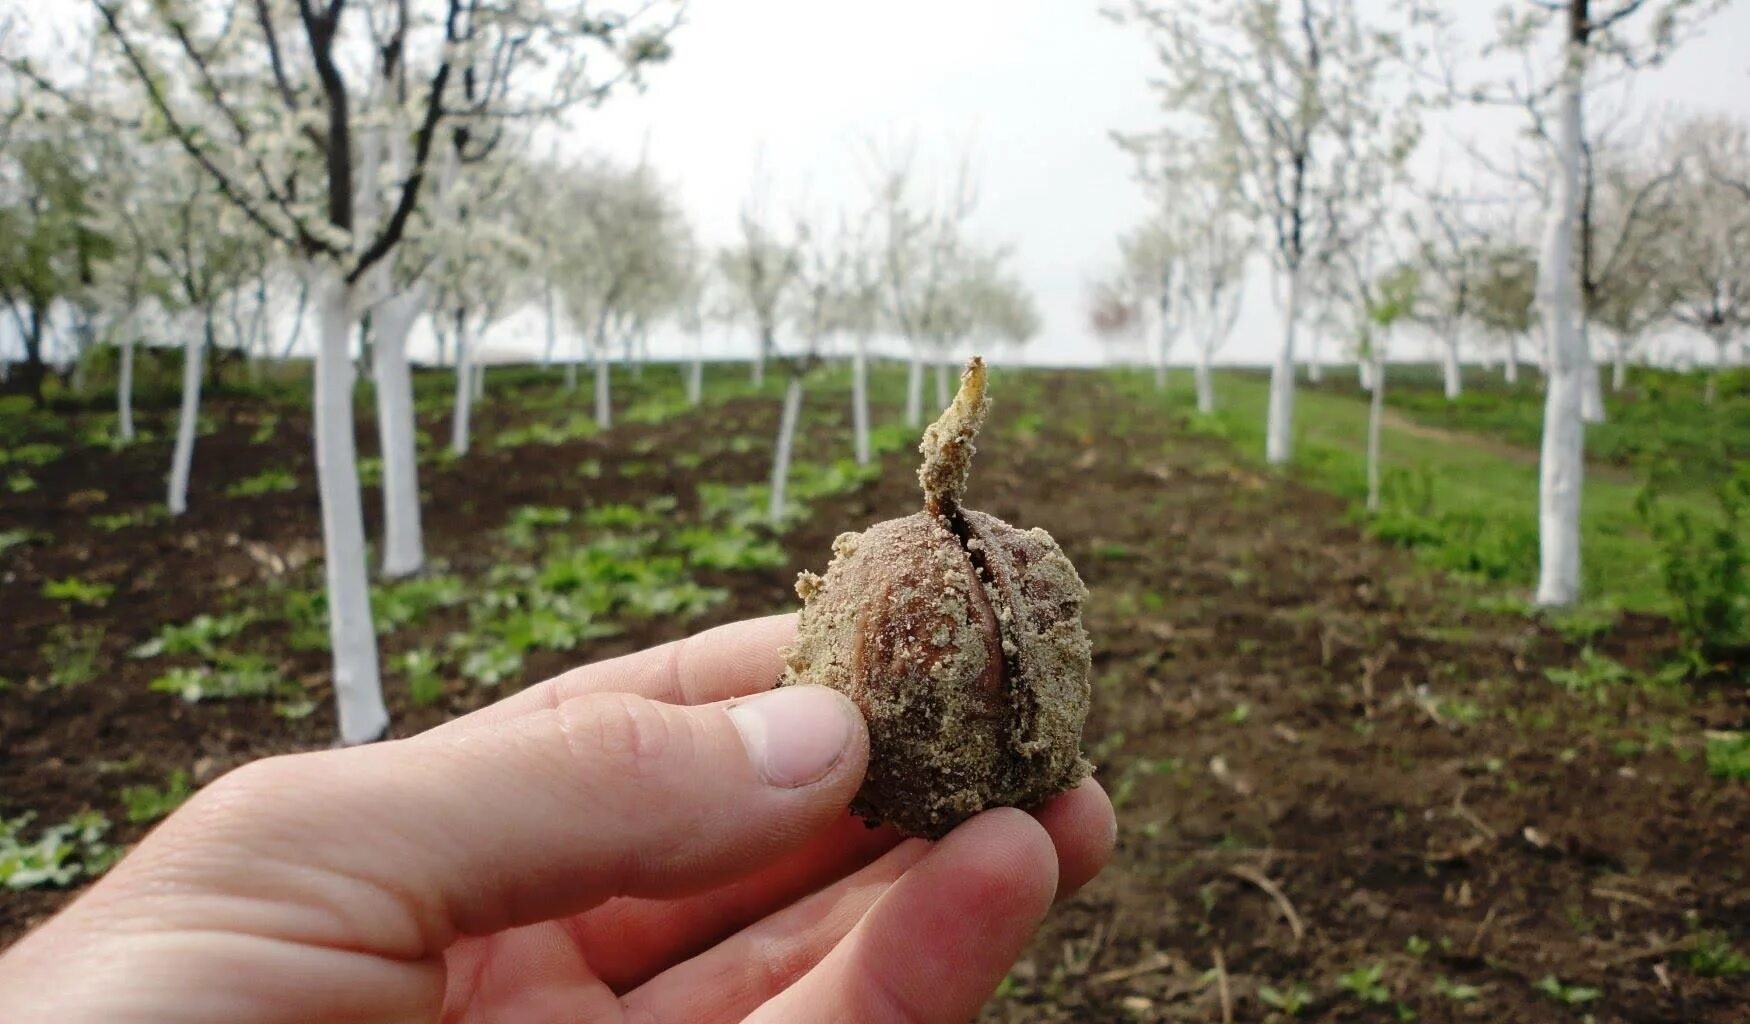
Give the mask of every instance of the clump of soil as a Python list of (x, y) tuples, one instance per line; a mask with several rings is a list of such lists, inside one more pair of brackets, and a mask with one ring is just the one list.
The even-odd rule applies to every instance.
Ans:
[(975, 356), (962, 377), (959, 394), (920, 443), (925, 511), (837, 537), (825, 577), (804, 571), (796, 584), (804, 603), (797, 642), (788, 652), (784, 684), (824, 684), (856, 701), (868, 721), (872, 749), (869, 771), (852, 809), (871, 823), (888, 822), (905, 834), (937, 838), (977, 812), (996, 806), (1029, 807), (1071, 787), (1093, 770), (1079, 748), (1089, 704), (1090, 644), (1080, 616), (1088, 593), (1074, 567), (1048, 532), (1022, 529), (961, 505), (975, 449), (973, 442), (988, 412), (985, 365)]

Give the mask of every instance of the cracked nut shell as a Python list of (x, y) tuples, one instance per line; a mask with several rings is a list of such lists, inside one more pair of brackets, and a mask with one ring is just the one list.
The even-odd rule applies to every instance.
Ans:
[(781, 685), (820, 684), (839, 690), (856, 702), (867, 719), (872, 750), (868, 774), (851, 808), (871, 823), (890, 822), (903, 834), (939, 837), (970, 816), (994, 806), (1030, 807), (1072, 787), (1092, 770), (1078, 748), (1090, 697), (1090, 645), (1080, 617), (1087, 592), (1075, 569), (1051, 536), (1042, 529), (1019, 529), (991, 515), (960, 507), (976, 434), (987, 410), (982, 359), (973, 359), (962, 379), (961, 394), (923, 438), (925, 511), (838, 536), (825, 577), (803, 572), (796, 587), (804, 602), (797, 641), (786, 653), (787, 668)]

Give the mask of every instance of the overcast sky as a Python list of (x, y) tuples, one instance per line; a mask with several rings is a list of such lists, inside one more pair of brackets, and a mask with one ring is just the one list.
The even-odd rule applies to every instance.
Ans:
[[(1156, 65), (1138, 33), (1100, 18), (1095, 0), (834, 0), (694, 0), (670, 64), (652, 70), (645, 94), (616, 96), (605, 108), (577, 116), (568, 144), (636, 158), (643, 149), (671, 183), (708, 243), (728, 240), (757, 165), (763, 161), (777, 205), (853, 206), (865, 200), (868, 143), (913, 139), (938, 170), (969, 150), (982, 186), (976, 229), (981, 237), (1015, 243), (1018, 268), (1038, 296), (1046, 327), (1026, 352), (1034, 362), (1082, 362), (1102, 354), (1082, 322), (1083, 285), (1112, 259), (1115, 237), (1146, 213), (1128, 161), (1109, 141), (1110, 130), (1147, 128), (1159, 118), (1147, 81)], [(1750, 118), (1750, 0), (1735, 0), (1665, 68), (1644, 72), (1635, 83), (1635, 102), (1649, 108), (1729, 110)], [(1260, 268), (1226, 358), (1263, 361), (1277, 344), (1279, 320)], [(1475, 135), (1502, 146), (1514, 127), (1511, 114), (1466, 111), (1436, 134)], [(1492, 3), (1453, 2), (1472, 38), (1487, 30)]]

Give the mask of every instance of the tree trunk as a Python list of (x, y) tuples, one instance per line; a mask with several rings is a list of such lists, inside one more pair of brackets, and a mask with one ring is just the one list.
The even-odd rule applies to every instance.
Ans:
[(1716, 358), (1715, 365), (1707, 377), (1704, 388), (1704, 404), (1711, 407), (1715, 404), (1718, 396), (1720, 378), (1728, 366), (1730, 337), (1728, 330), (1719, 329), (1709, 332), (1716, 349)]
[(769, 523), (775, 530), (782, 525), (785, 503), (785, 493), (795, 431), (803, 399), (803, 383), (800, 375), (792, 375), (787, 386), (776, 446), (770, 484), (770, 502), (768, 510)]
[(544, 368), (551, 366), (555, 354), (557, 339), (557, 330), (554, 295), (554, 290), (549, 283), (544, 292), (545, 342), (542, 360), (542, 364)]
[(950, 369), (948, 361), (942, 360), (936, 363), (935, 372), (936, 400), (937, 408), (946, 409), (951, 402)]
[(1366, 461), (1367, 492), (1366, 505), (1368, 513), (1378, 513), (1380, 506), (1380, 483), (1381, 479), (1380, 450), (1381, 431), (1386, 383), (1386, 366), (1382, 345), (1376, 345), (1376, 349), (1369, 359), (1372, 368), (1373, 383), (1369, 405)]
[(1612, 382), (1612, 393), (1621, 392), (1627, 384), (1627, 359), (1628, 339), (1619, 337), (1613, 351)]
[[(612, 420), (610, 367), (608, 360), (597, 355), (594, 367), (594, 385), (595, 417), (598, 428), (605, 431), (611, 428)], [(598, 354), (601, 342), (598, 336)]]
[(417, 284), (414, 290), (384, 302), (377, 317), (378, 334), (373, 353), (382, 472), (382, 493), (384, 530), (382, 576), (393, 579), (417, 573), (423, 566), (424, 558), (415, 431), (415, 413), (411, 373), (406, 351), (408, 337), (427, 300)]
[(465, 314), (458, 311), (455, 317), (454, 338), (455, 355), (454, 374), (454, 389), (451, 448), (454, 455), (459, 457), (465, 455), (470, 447), (471, 414), (473, 393), (470, 368), (473, 355), (469, 341)]
[(1456, 337), (1448, 338), (1443, 347), (1443, 381), (1445, 398), (1449, 401), (1455, 401), (1462, 395), (1462, 372), (1459, 356), (1459, 343)]
[(1503, 377), (1505, 382), (1511, 385), (1517, 385), (1519, 377), (1518, 338), (1517, 334), (1509, 334), (1507, 338), (1507, 350), (1503, 365)]
[(1598, 366), (1591, 350), (1588, 325), (1583, 319), (1578, 329), (1580, 339), (1581, 353), (1584, 358), (1582, 380), (1582, 419), (1587, 424), (1602, 424), (1606, 418), (1605, 407), (1603, 402), (1601, 377)]
[(854, 338), (853, 361), (852, 413), (854, 434), (854, 452), (858, 465), (866, 465), (871, 461), (867, 391), (867, 338), (859, 332)]
[(908, 427), (917, 428), (922, 426), (922, 399), (924, 370), (921, 349), (914, 342), (908, 367), (906, 423)]
[(1316, 330), (1311, 332), (1308, 342), (1307, 378), (1310, 383), (1322, 383), (1323, 367), (1320, 346), (1322, 333)]
[(476, 403), (484, 401), (485, 393), (485, 384), (487, 372), (487, 365), (483, 362), (476, 360), (472, 370), (471, 384), (473, 393), (473, 399)]
[(166, 502), (169, 513), (174, 516), (186, 512), (189, 480), (196, 437), (203, 373), (203, 361), (210, 329), (210, 317), (201, 331), (186, 329), (181, 403)]
[(383, 701), (375, 633), (370, 604), (364, 527), (354, 439), (352, 365), (347, 347), (355, 321), (350, 288), (335, 271), (320, 272), (314, 287), (319, 333), (315, 372), (315, 445), (321, 503), (330, 644), (333, 655), (333, 681), (342, 743), (355, 744), (379, 739), (389, 726), (388, 714)]
[(688, 367), (686, 381), (686, 392), (689, 405), (697, 408), (702, 402), (703, 367), (702, 358), (702, 337), (693, 337), (692, 342), (692, 352)]
[(1580, 521), (1583, 475), (1584, 424), (1582, 406), (1588, 360), (1578, 320), (1578, 283), (1573, 263), (1580, 180), (1583, 44), (1570, 42), (1558, 95), (1560, 123), (1558, 148), (1559, 166), (1542, 259), (1543, 313), (1547, 343), (1545, 415), (1540, 462), (1540, 569), (1536, 600), (1543, 606), (1570, 606), (1580, 597)]
[(1364, 352), (1357, 360), (1357, 368), (1358, 386), (1367, 391), (1373, 391), (1375, 378), (1373, 362)]
[(1155, 365), (1155, 386), (1157, 391), (1166, 392), (1169, 381), (1169, 357), (1172, 338), (1171, 326), (1163, 313), (1158, 340), (1157, 357)]
[(754, 387), (758, 388), (763, 387), (767, 352), (767, 334), (762, 330), (756, 339), (756, 352), (751, 368), (751, 381)]
[(1214, 412), (1214, 400), (1211, 375), (1211, 351), (1214, 345), (1212, 341), (1199, 348), (1194, 370), (1194, 382), (1196, 393), (1197, 410), (1206, 416)]
[(1302, 275), (1297, 266), (1290, 273), (1283, 340), (1272, 368), (1270, 384), (1266, 447), (1266, 462), (1271, 465), (1285, 465), (1292, 455), (1292, 426), (1295, 380), (1295, 345)]
[(128, 324), (124, 323), (124, 333), (120, 343), (121, 348), (117, 384), (118, 435), (123, 442), (132, 442), (135, 438), (132, 396), (135, 358), (135, 340)]
[(33, 304), (30, 308), (28, 327), (24, 334), (25, 357), (22, 378), (25, 391), (32, 397), (34, 406), (40, 409), (45, 405), (43, 386), (46, 375), (46, 367), (43, 356), (43, 339), (46, 310)]

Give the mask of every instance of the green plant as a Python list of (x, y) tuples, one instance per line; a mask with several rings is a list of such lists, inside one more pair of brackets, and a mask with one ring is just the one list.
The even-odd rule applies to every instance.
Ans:
[(7, 475), (7, 486), (9, 491), (16, 494), (28, 493), (37, 489), (37, 484), (34, 478), (24, 471), (15, 471)]
[(249, 440), (250, 445), (261, 445), (270, 442), (275, 435), (279, 422), (279, 416), (273, 412), (263, 415), (250, 435)]
[(1267, 985), (1262, 986), (1257, 990), (1260, 1001), (1289, 1017), (1297, 1017), (1314, 1002), (1314, 994), (1304, 985), (1298, 982), (1290, 984), (1286, 989), (1280, 989)]
[(0, 449), (0, 465), (12, 464), (39, 467), (46, 465), (59, 459), (65, 453), (61, 446), (45, 442), (34, 442), (19, 445), (9, 449)]
[(1706, 747), (1706, 760), (1709, 773), (1718, 778), (1741, 781), (1750, 781), (1750, 732), (1716, 733), (1709, 736)]
[(1393, 997), (1390, 989), (1383, 983), (1383, 965), (1376, 964), (1371, 966), (1357, 968), (1338, 977), (1336, 985), (1339, 989), (1349, 992), (1363, 1002), (1377, 1005), (1381, 1005), (1391, 1002)]
[(226, 488), (224, 494), (229, 497), (247, 497), (294, 490), (297, 485), (296, 477), (288, 470), (281, 468), (271, 468), (255, 475), (236, 482)]
[(1750, 974), (1750, 956), (1739, 952), (1732, 944), (1726, 934), (1720, 931), (1706, 931), (1695, 935), (1695, 945), (1686, 954), (1685, 961), (1690, 970), (1699, 976), (1723, 978)]
[(134, 823), (143, 823), (155, 821), (168, 815), (186, 801), (193, 792), (187, 773), (179, 769), (171, 773), (162, 788), (147, 784), (123, 787), (120, 794), (127, 820)]
[(161, 504), (153, 504), (130, 512), (113, 514), (100, 514), (91, 516), (89, 521), (93, 527), (108, 532), (117, 532), (123, 529), (166, 521), (168, 517), (167, 509)]
[(466, 596), (464, 584), (458, 577), (447, 575), (432, 575), (413, 578), (374, 588), (371, 594), (372, 615), (380, 631), (389, 633), (421, 620), (432, 611), (462, 604)]
[(39, 648), (39, 656), (49, 665), (47, 680), (49, 685), (59, 688), (79, 686), (96, 679), (105, 631), (101, 626), (94, 625), (79, 627), (69, 624), (59, 624), (51, 630), (48, 641)]
[(1434, 991), (1445, 998), (1457, 1002), (1464, 1002), (1473, 1001), (1480, 997), (1482, 991), (1479, 987), (1463, 983), (1456, 983), (1444, 977), (1438, 977), (1434, 984)]
[(76, 576), (45, 582), (40, 590), (44, 597), (54, 600), (66, 601), (94, 607), (102, 607), (113, 593), (115, 588), (113, 584), (83, 580)]
[(396, 660), (396, 664), (407, 680), (410, 698), (416, 706), (428, 706), (436, 703), (443, 698), (443, 680), (440, 672), (441, 660), (434, 652), (423, 648), (406, 652)]
[(68, 886), (80, 878), (100, 875), (119, 855), (120, 851), (102, 841), (111, 826), (108, 819), (93, 810), (74, 815), (61, 824), (48, 827), (34, 840), (27, 840), (23, 832), (35, 818), (31, 813), (0, 821), (0, 884), (11, 890)]
[(1668, 467), (1652, 472), (1636, 503), (1636, 510), (1657, 544), (1663, 583), (1675, 607), (1675, 620), (1686, 641), (1704, 657), (1714, 657), (1750, 646), (1750, 537), (1750, 467), (1739, 465), (1734, 472), (1720, 475), (1713, 488), (1718, 517), (1708, 521), (1687, 508), (1669, 506), (1663, 497), (1671, 474), (1678, 471)]
[(513, 511), (503, 533), (507, 542), (516, 547), (526, 548), (534, 545), (540, 531), (570, 523), (572, 516), (568, 509), (558, 507), (522, 506)]
[(235, 637), (255, 619), (255, 613), (248, 611), (240, 611), (217, 616), (202, 613), (184, 624), (167, 624), (161, 627), (157, 635), (129, 650), (130, 657), (145, 659), (165, 655), (178, 655), (191, 654), (209, 658), (215, 657), (220, 647), (217, 642)]
[(35, 542), (39, 539), (39, 535), (34, 531), (21, 528), (0, 531), (0, 555), (11, 549)]
[(153, 691), (175, 694), (188, 703), (216, 700), (294, 695), (299, 692), (296, 686), (283, 678), (263, 655), (222, 655), (218, 666), (179, 667), (170, 669), (153, 680), (148, 686)]
[(1543, 977), (1533, 987), (1550, 998), (1567, 1006), (1578, 1006), (1597, 1000), (1602, 994), (1601, 990), (1583, 986), (1566, 984), (1552, 974)]
[(773, 541), (761, 537), (748, 530), (731, 528), (691, 527), (676, 532), (669, 540), (669, 546), (686, 556), (689, 564), (698, 569), (743, 570), (778, 567), (784, 565), (788, 559), (782, 547)]
[(1558, 667), (1545, 669), (1546, 678), (1573, 693), (1601, 695), (1608, 687), (1628, 681), (1632, 677), (1627, 668), (1607, 656), (1599, 654), (1589, 646), (1582, 650), (1579, 664), (1570, 668)]

